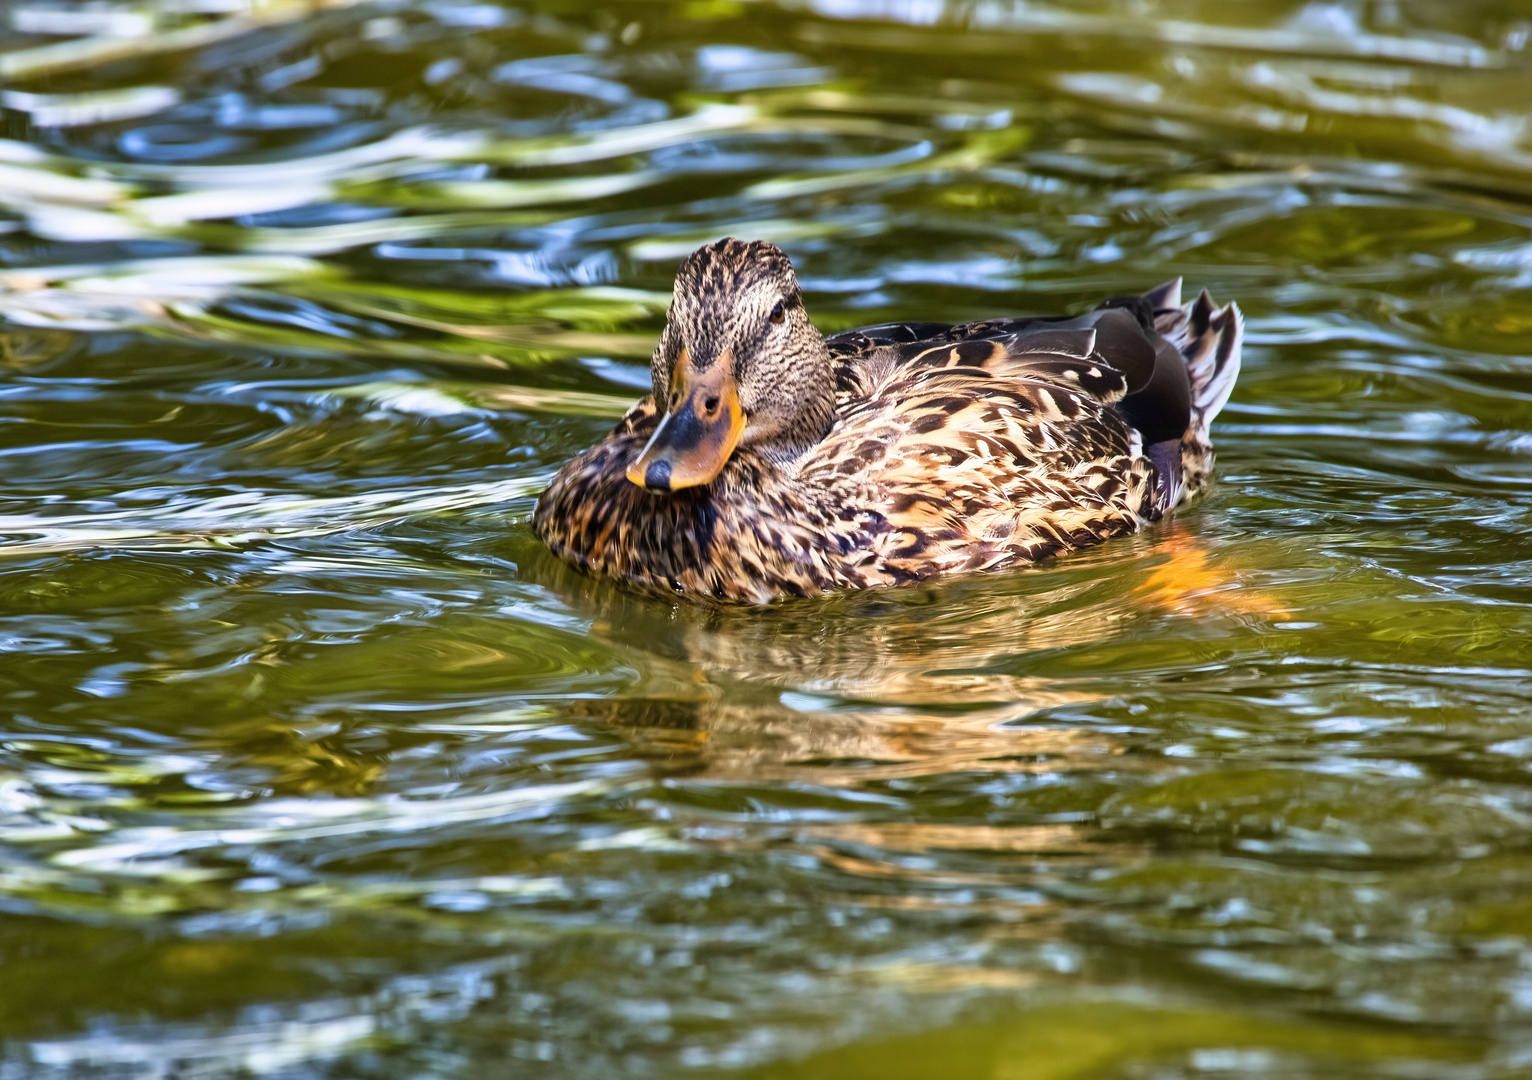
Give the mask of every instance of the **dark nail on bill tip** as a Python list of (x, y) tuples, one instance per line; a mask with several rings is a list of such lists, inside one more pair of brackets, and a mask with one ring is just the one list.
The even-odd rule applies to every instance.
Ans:
[(672, 469), (670, 462), (661, 460), (654, 462), (647, 468), (644, 478), (646, 487), (652, 490), (669, 491)]

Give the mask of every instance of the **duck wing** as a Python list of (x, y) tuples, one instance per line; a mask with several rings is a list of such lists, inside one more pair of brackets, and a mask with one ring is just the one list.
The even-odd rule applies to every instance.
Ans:
[(955, 570), (984, 569), (1044, 558), (1129, 532), (1158, 517), (1180, 496), (1181, 484), (1165, 469), (1180, 453), (1145, 454), (1155, 443), (1178, 448), (1194, 417), (1192, 387), (1182, 353), (1154, 329), (1156, 305), (1151, 295), (1111, 301), (1094, 311), (1076, 317), (1000, 319), (968, 324), (886, 324), (838, 335), (830, 344), (860, 385), (845, 397), (840, 422), (804, 466), (803, 478), (844, 489), (860, 484), (865, 530), (880, 535), (874, 547), (876, 567), (893, 581)]
[(1192, 389), (1185, 359), (1177, 348), (1155, 329), (1155, 304), (1166, 286), (1149, 294), (1110, 299), (1095, 310), (1079, 316), (1004, 318), (964, 324), (902, 323), (869, 327), (830, 338), (832, 351), (863, 356), (873, 381), (924, 367), (977, 367), (1005, 377), (1063, 382), (1117, 407), (1120, 414), (1142, 434), (1145, 445), (1182, 437), (1192, 420)]

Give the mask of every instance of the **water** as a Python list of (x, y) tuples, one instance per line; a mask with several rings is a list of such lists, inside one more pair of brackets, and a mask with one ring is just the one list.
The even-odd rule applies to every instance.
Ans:
[[(0, 971), (0, 1077), (1016, 1077), (1508, 1077), (1532, 1074), (1532, 433), (1532, 5), (1506, 2), (1034, 3), (838, 0), (786, 3), (215, 2), (55, 8), (14, 0), (0, 46), (0, 367)], [(641, 599), (581, 578), (543, 552), (528, 527), (536, 492), (640, 393), (676, 262), (697, 243), (726, 234), (775, 239), (794, 257), (821, 327), (1074, 309), (1178, 275), (1247, 311), (1246, 371), (1216, 429), (1220, 479), (1208, 498), (1145, 534), (1029, 571), (751, 610)]]

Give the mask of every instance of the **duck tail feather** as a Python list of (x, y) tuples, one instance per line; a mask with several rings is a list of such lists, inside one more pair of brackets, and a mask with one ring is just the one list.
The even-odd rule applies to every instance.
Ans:
[[(1240, 371), (1244, 326), (1243, 315), (1233, 302), (1219, 308), (1205, 289), (1194, 300), (1184, 305), (1156, 306), (1156, 330), (1180, 351), (1186, 362), (1191, 383), (1193, 410), (1193, 430), (1204, 437), (1211, 423), (1227, 402)], [(1172, 295), (1165, 285), (1145, 296)]]
[(1143, 297), (1156, 313), (1165, 309), (1178, 308), (1182, 307), (1181, 292), (1183, 281), (1182, 277), (1176, 277), (1144, 293)]

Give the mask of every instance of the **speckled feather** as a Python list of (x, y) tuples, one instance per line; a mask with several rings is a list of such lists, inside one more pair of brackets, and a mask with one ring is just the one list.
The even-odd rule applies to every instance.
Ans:
[[(660, 420), (652, 395), (636, 404), (606, 439), (564, 466), (541, 498), (534, 519), (535, 530), (556, 554), (583, 570), (645, 588), (758, 603), (839, 589), (890, 586), (943, 574), (1003, 569), (1074, 551), (1140, 529), (1204, 487), (1213, 463), (1207, 426), (1226, 400), (1238, 369), (1242, 324), (1237, 307), (1216, 308), (1205, 292), (1183, 308), (1176, 282), (1074, 320), (1013, 319), (960, 325), (905, 324), (848, 332), (827, 340), (836, 378), (834, 423), (826, 435), (792, 460), (780, 462), (748, 448), (737, 451), (711, 485), (653, 494), (624, 477)], [(1128, 351), (1172, 347), (1185, 362), (1192, 399), (1179, 437), (1146, 449), (1143, 431), (1164, 419), (1132, 406), (1136, 387)]]

